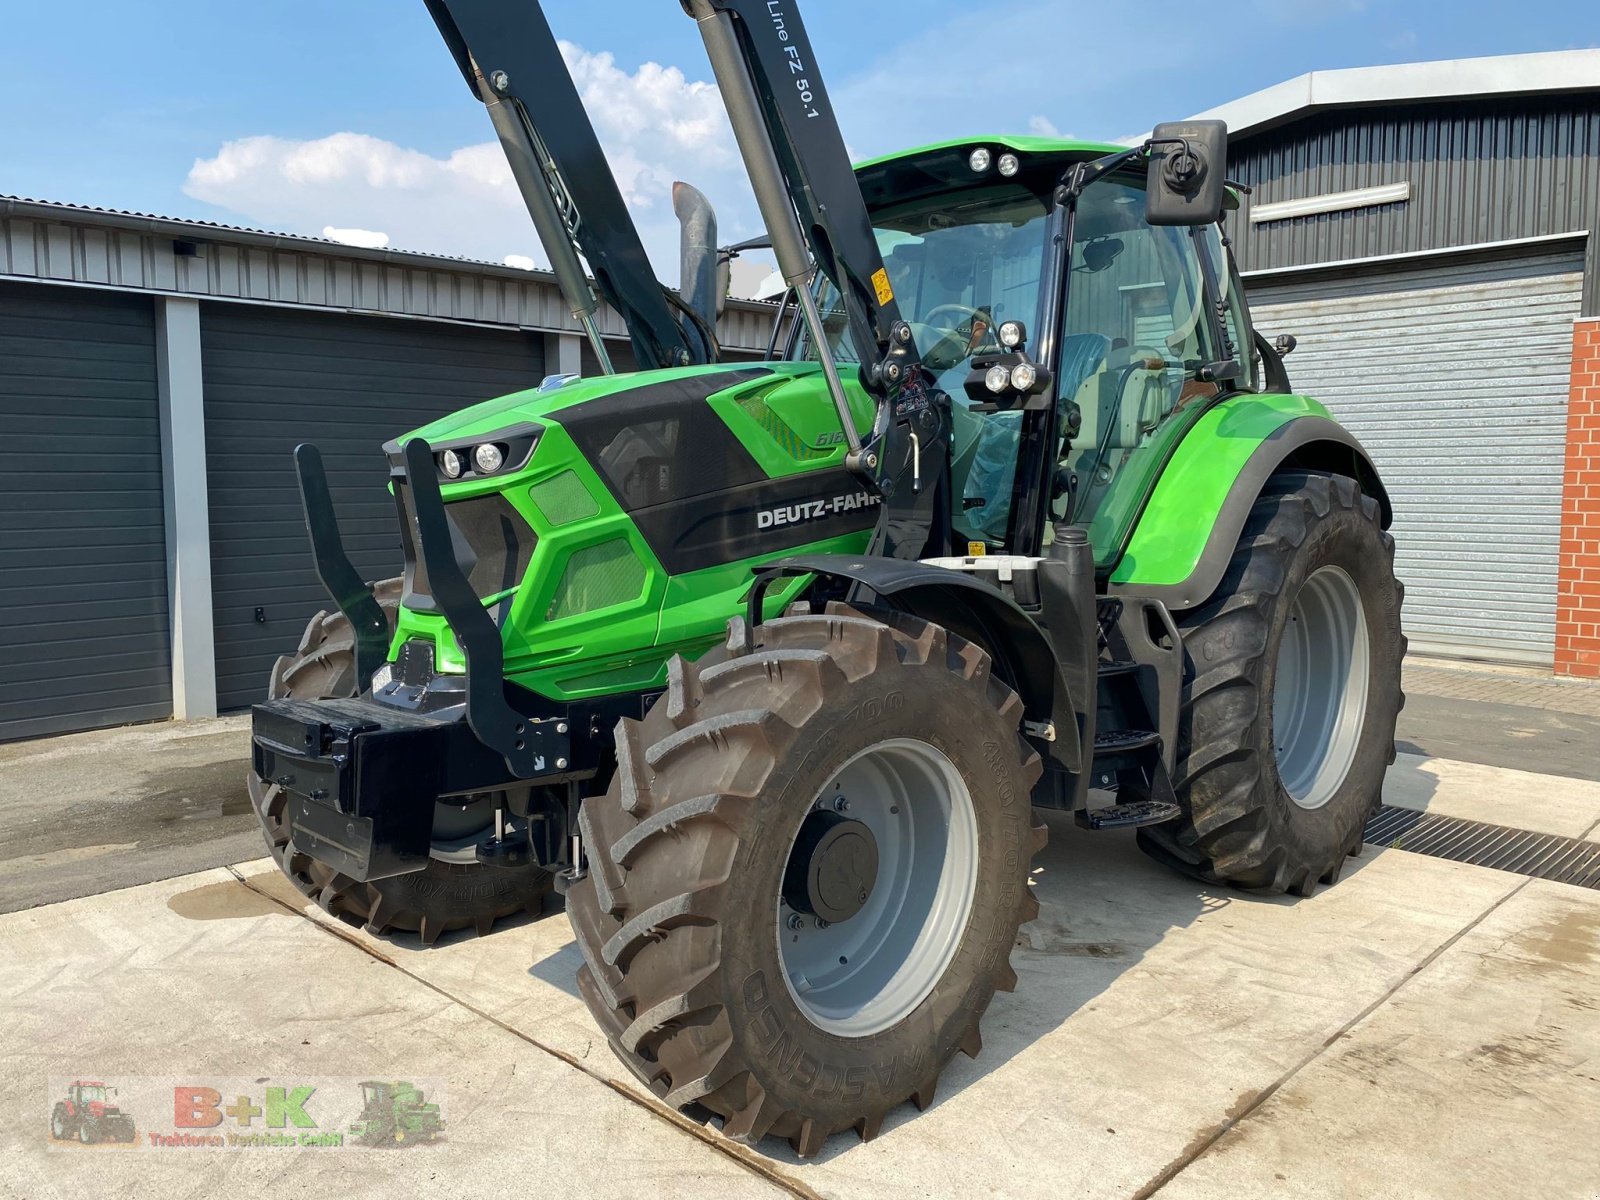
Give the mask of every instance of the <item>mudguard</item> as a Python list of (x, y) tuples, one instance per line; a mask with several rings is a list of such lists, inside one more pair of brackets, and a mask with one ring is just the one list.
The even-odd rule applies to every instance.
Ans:
[[(933, 622), (985, 646), (1000, 662), (1001, 675), (1017, 690), (1029, 721), (1054, 722), (1061, 731), (1077, 729), (1078, 697), (1074, 697), (1048, 635), (1029, 613), (992, 585), (961, 572), (934, 565), (880, 557), (822, 554), (793, 556), (768, 565), (763, 571), (772, 576), (809, 574), (861, 585), (890, 607)], [(1083, 771), (1081, 749), (1073, 736), (1061, 736), (1051, 745), (1051, 753), (1067, 771)]]
[(1191, 608), (1206, 601), (1220, 583), (1255, 500), (1271, 475), (1286, 469), (1320, 470), (1352, 477), (1380, 504), (1385, 529), (1393, 519), (1389, 497), (1370, 458), (1354, 435), (1333, 420), (1324, 406), (1309, 397), (1249, 394), (1221, 402), (1203, 415), (1186, 435), (1163, 470), (1109, 579), (1109, 593), (1159, 598), (1172, 610)]

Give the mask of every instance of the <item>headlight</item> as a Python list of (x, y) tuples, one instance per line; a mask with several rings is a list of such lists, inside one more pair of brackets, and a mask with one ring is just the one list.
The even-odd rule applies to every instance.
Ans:
[(985, 386), (990, 392), (998, 394), (1004, 391), (1010, 383), (1013, 374), (1005, 366), (998, 364), (989, 368), (986, 373), (984, 379)]
[(492, 474), (499, 470), (504, 462), (504, 456), (499, 446), (492, 443), (486, 443), (477, 446), (473, 452), (473, 461), (478, 471), (483, 474)]
[(456, 450), (448, 449), (441, 452), (439, 456), (439, 465), (442, 473), (449, 479), (456, 479), (460, 477), (464, 468), (464, 464), (460, 454)]
[(1009, 379), (1011, 386), (1018, 391), (1025, 393), (1030, 392), (1036, 383), (1038, 377), (1037, 370), (1030, 362), (1020, 362), (1010, 370)]
[(1025, 327), (1021, 321), (1010, 320), (1000, 323), (997, 334), (1001, 346), (1009, 350), (1014, 350), (1018, 348), (1025, 342), (1026, 336)]
[(991, 152), (986, 148), (980, 147), (973, 150), (969, 157), (969, 167), (976, 173), (982, 173), (988, 170), (992, 162)]
[(1017, 156), (1011, 153), (1003, 153), (998, 160), (998, 170), (1001, 175), (1008, 178), (1016, 175), (1020, 165)]

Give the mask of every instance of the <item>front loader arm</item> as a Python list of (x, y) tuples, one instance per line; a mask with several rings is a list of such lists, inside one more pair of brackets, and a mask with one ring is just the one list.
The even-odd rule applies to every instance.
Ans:
[(609, 360), (592, 317), (600, 305), (576, 255), (583, 253), (601, 295), (625, 320), (640, 368), (649, 369), (712, 362), (714, 348), (698, 329), (685, 330), (654, 272), (548, 24), (536, 0), (424, 0), (472, 93), (485, 104), (564, 295), (609, 374)]
[[(885, 496), (873, 552), (913, 559), (944, 553), (950, 537), (947, 501), (950, 404), (922, 365), (910, 327), (902, 318), (809, 38), (792, 0), (680, 0), (686, 12), (697, 21), (784, 279), (798, 292), (801, 311), (825, 373), (850, 446), (848, 465)], [(814, 262), (838, 289), (859, 359), (861, 383), (878, 403), (873, 428), (865, 442), (858, 437), (809, 286)]]

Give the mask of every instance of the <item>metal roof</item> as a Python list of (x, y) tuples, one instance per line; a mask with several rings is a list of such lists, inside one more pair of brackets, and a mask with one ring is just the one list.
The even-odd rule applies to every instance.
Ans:
[(1382, 105), (1421, 101), (1600, 90), (1600, 49), (1582, 49), (1310, 72), (1195, 115), (1195, 119), (1222, 119), (1228, 123), (1230, 136), (1264, 130), (1318, 110), (1365, 105)]
[[(15, 217), (44, 221), (85, 220), (107, 227), (197, 241), (218, 241), (270, 249), (314, 251), (338, 257), (359, 259), (396, 266), (448, 268), (526, 283), (556, 284), (554, 272), (541, 268), (527, 269), (473, 258), (409, 250), (368, 248), (313, 235), (294, 234), (203, 220), (0, 194), (0, 218)], [(729, 297), (729, 306), (771, 308), (766, 302)]]
[(401, 265), (414, 265), (450, 263), (518, 280), (554, 281), (553, 273), (541, 269), (528, 270), (476, 259), (425, 252), (361, 247), (317, 236), (277, 232), (217, 222), (0, 194), (0, 217), (17, 216), (38, 219), (92, 219), (102, 225), (193, 240), (217, 240), (222, 237), (231, 242), (264, 247), (307, 250), (314, 248), (344, 256)]

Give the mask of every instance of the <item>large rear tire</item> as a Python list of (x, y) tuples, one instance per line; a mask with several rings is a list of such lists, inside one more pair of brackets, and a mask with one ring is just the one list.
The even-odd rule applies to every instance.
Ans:
[(1365, 824), (1380, 800), (1384, 772), (1395, 756), (1394, 731), (1403, 699), (1399, 675), (1406, 644), (1399, 625), (1403, 587), (1393, 574), (1394, 541), (1382, 528), (1378, 504), (1346, 476), (1295, 472), (1275, 477), (1255, 503), (1223, 580), (1207, 604), (1178, 616), (1185, 654), (1185, 680), (1175, 783), (1184, 814), (1180, 821), (1139, 829), (1139, 844), (1152, 856), (1187, 873), (1246, 888), (1309, 895), (1319, 882), (1334, 883), (1347, 856), (1359, 853)]
[(853, 1128), (865, 1139), (874, 1136), (889, 1110), (908, 1099), (926, 1108), (942, 1069), (957, 1050), (978, 1054), (980, 1019), (995, 992), (1016, 985), (1009, 959), (1019, 925), (1038, 914), (1027, 876), (1046, 831), (1032, 816), (1031, 791), (1042, 765), (1020, 735), (1021, 701), (991, 673), (988, 654), (934, 624), (831, 606), (824, 615), (792, 615), (763, 624), (754, 651), (743, 648), (743, 622), (733, 621), (727, 643), (693, 664), (671, 660), (668, 692), (642, 720), (619, 725), (617, 773), (606, 795), (585, 800), (580, 816), (589, 872), (568, 893), (568, 911), (584, 961), (578, 987), (620, 1059), (673, 1108), (696, 1102), (724, 1118), (726, 1135), (752, 1145), (768, 1134), (787, 1138), (802, 1157), (816, 1154), (829, 1134)]
[[(363, 884), (292, 848), (286, 812), (288, 799), (280, 787), (251, 772), (248, 781), (250, 795), (272, 855), (295, 886), (331, 914), (376, 934), (395, 932), (416, 933), (424, 944), (432, 944), (442, 933), (467, 928), (486, 935), (501, 918), (522, 912), (539, 913), (553, 881), (549, 873), (533, 865), (517, 868), (489, 867), (463, 860), (460, 844), (493, 820), (495, 797), (488, 793), (465, 804), (440, 802), (435, 829), (448, 828), (453, 841), (437, 845), (435, 855), (423, 870)], [(277, 660), (270, 677), (268, 699), (322, 699), (357, 695), (353, 632), (343, 613), (322, 611), (311, 619), (296, 651)], [(400, 579), (375, 583), (374, 592), (392, 629), (401, 591)]]

